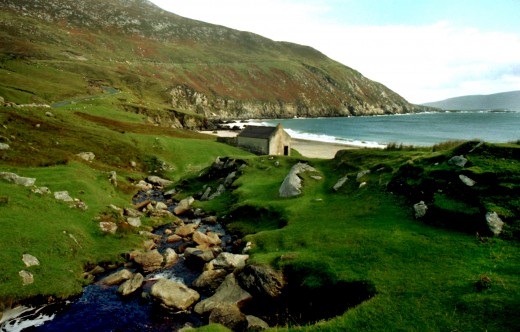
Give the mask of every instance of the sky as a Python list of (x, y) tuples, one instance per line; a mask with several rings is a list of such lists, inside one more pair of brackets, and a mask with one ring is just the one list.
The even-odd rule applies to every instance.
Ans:
[(181, 16), (258, 34), (277, 41), (287, 41), (313, 47), (333, 59), (358, 71), (368, 78), (380, 82), (413, 103), (425, 103), (463, 95), (486, 94), (520, 90), (520, 0), (257, 0), (149, 0), (160, 7)]

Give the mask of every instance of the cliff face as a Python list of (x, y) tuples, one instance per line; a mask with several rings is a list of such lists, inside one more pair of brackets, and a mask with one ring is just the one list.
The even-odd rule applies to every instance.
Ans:
[[(110, 85), (127, 92), (141, 104), (214, 119), (337, 116), (405, 113), (413, 111), (417, 108), (386, 87), (366, 78), (356, 71), (330, 59), (313, 48), (284, 42), (276, 42), (257, 35), (184, 18), (164, 11), (145, 0), (0, 0), (2, 11), (0, 18), (0, 55), (3, 65), (0, 69), (22, 76), (28, 72), (37, 73), (45, 66), (44, 75), (40, 75), (38, 84), (27, 87), (32, 82), (22, 79), (0, 83), (0, 94), (25, 101), (54, 101), (84, 94), (96, 84)], [(70, 80), (68, 84), (52, 89), (58, 76), (60, 80)]]

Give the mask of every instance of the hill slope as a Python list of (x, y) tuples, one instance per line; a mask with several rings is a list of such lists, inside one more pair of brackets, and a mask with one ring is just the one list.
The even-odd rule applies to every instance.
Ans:
[(426, 103), (424, 106), (428, 106), (435, 107), (447, 110), (472, 110), (505, 109), (515, 111), (520, 111), (520, 91), (513, 91), (507, 92), (486, 95), (473, 95), (457, 97), (435, 102)]
[(209, 118), (290, 117), (297, 116), (338, 116), (411, 112), (417, 108), (383, 85), (366, 78), (356, 71), (330, 59), (321, 53), (309, 47), (283, 42), (276, 42), (254, 34), (188, 19), (166, 12), (145, 0), (86, 1), (68, 0), (0, 0), (0, 76), (0, 96), (17, 103), (40, 102), (49, 103), (102, 92), (102, 86), (111, 86), (130, 93), (133, 98), (121, 101), (122, 106), (132, 111), (145, 112), (150, 109), (159, 109), (191, 114)]

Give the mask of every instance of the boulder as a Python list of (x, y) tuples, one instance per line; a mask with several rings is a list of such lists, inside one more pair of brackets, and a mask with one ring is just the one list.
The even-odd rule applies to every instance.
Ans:
[(72, 202), (75, 200), (69, 195), (68, 191), (61, 191), (57, 192), (54, 192), (54, 198), (58, 200), (61, 200), (65, 202)]
[(127, 219), (127, 223), (134, 227), (141, 227), (142, 224), (141, 221), (140, 217), (128, 217)]
[(462, 174), (460, 174), (459, 177), (460, 180), (466, 185), (470, 187), (474, 186), (476, 183), (477, 182), (468, 177)]
[(21, 270), (20, 272), (19, 270), (19, 275), (22, 279), (22, 282), (24, 286), (27, 285), (34, 283), (34, 278), (33, 274), (25, 270)]
[(123, 269), (123, 270), (118, 271), (104, 278), (100, 281), (100, 283), (106, 286), (111, 286), (120, 284), (125, 281), (130, 279), (133, 277), (133, 273), (127, 269)]
[(200, 199), (202, 201), (208, 201), (211, 193), (212, 188), (208, 186), (205, 190), (203, 194)]
[(220, 245), (221, 244), (221, 240), (220, 239), (216, 233), (210, 232), (208, 234), (204, 234), (198, 231), (197, 231), (193, 233), (193, 241), (198, 244), (197, 248), (202, 249), (207, 249), (211, 247)]
[(140, 288), (144, 282), (144, 278), (142, 274), (138, 273), (136, 273), (129, 279), (119, 286), (118, 290), (117, 291), (120, 295), (125, 296), (132, 294)]
[(0, 172), (0, 178), (2, 178), (7, 181), (10, 182), (14, 183), (18, 185), (27, 186), (25, 187), (33, 186), (36, 180), (37, 179), (33, 178), (21, 177), (14, 173), (6, 172)]
[(279, 193), (280, 197), (292, 197), (297, 196), (301, 194), (301, 180), (298, 174), (308, 171), (316, 171), (315, 169), (307, 164), (301, 163), (297, 163), (292, 167), (279, 189)]
[(40, 263), (38, 259), (34, 256), (29, 254), (23, 254), (22, 259), (22, 260), (26, 266), (27, 267), (40, 265)]
[(192, 287), (199, 290), (203, 293), (207, 294), (212, 293), (221, 285), (228, 273), (225, 269), (218, 269), (216, 270), (211, 270), (205, 271), (192, 283)]
[(428, 208), (424, 201), (420, 201), (419, 203), (414, 204), (415, 218), (421, 218), (425, 216)]
[(248, 324), (247, 331), (257, 331), (267, 329), (269, 328), (269, 325), (263, 320), (255, 316), (249, 315), (246, 316), (246, 317)]
[(48, 189), (50, 188), (44, 187), (38, 187), (40, 188), (36, 188), (31, 191), (33, 192), (40, 195), (46, 195), (51, 193), (52, 192)]
[(175, 235), (177, 235), (181, 237), (187, 237), (191, 235), (195, 232), (196, 226), (197, 225), (191, 224), (187, 225), (182, 225), (176, 228)]
[(207, 224), (216, 224), (218, 219), (217, 218), (216, 216), (209, 216), (204, 218), (203, 217), (202, 222), (203, 222)]
[(216, 198), (217, 197), (221, 196), (226, 190), (225, 186), (222, 184), (220, 184), (216, 191), (212, 194), (210, 196), (208, 199), (208, 200), (212, 200)]
[(92, 162), (95, 158), (95, 154), (91, 152), (82, 152), (75, 155), (82, 159), (88, 162)]
[(369, 170), (366, 170), (358, 172), (357, 177), (356, 175), (356, 180), (360, 180), (363, 177), (368, 174), (370, 174), (371, 171)]
[(448, 164), (457, 166), (462, 168), (463, 166), (464, 168), (468, 160), (462, 155), (459, 156), (453, 156), (448, 162)]
[(168, 206), (164, 203), (162, 202), (157, 202), (155, 205), (155, 209), (158, 210), (168, 210)]
[(103, 233), (111, 234), (115, 234), (118, 228), (117, 224), (113, 222), (100, 222), (99, 225), (100, 228)]
[(203, 300), (196, 305), (194, 309), (195, 312), (201, 315), (205, 314), (210, 312), (220, 305), (223, 304), (229, 304), (236, 305), (241, 308), (246, 303), (252, 300), (251, 294), (241, 288), (238, 283), (233, 273), (227, 275), (223, 283), (219, 286), (214, 295), (208, 298)]
[(167, 248), (164, 253), (163, 255), (164, 257), (164, 266), (165, 268), (169, 268), (173, 267), (178, 260), (179, 258), (178, 254), (176, 253), (174, 249), (170, 248)]
[(236, 172), (232, 172), (228, 174), (224, 181), (224, 185), (225, 187), (229, 187), (233, 182), (234, 181), (236, 176)]
[(496, 212), (488, 212), (486, 215), (486, 221), (489, 228), (492, 233), (496, 236), (498, 236), (502, 231), (503, 225), (504, 227), (504, 223), (501, 219)]
[(151, 190), (153, 187), (153, 185), (149, 183), (142, 180), (141, 180), (136, 184), (133, 185), (140, 190), (144, 191)]
[(349, 179), (347, 178), (349, 177), (345, 176), (341, 178), (340, 178), (333, 187), (333, 189), (334, 191), (338, 191), (346, 182)]
[(221, 252), (215, 259), (211, 261), (211, 263), (215, 269), (220, 269), (233, 270), (239, 268), (239, 269), (245, 267), (246, 261), (249, 257), (249, 255), (234, 254), (225, 252)]
[(209, 318), (209, 324), (220, 324), (224, 326), (232, 331), (238, 332), (242, 331), (246, 331), (248, 326), (248, 322), (246, 317), (240, 310), (236, 305), (228, 304), (221, 304), (211, 311)]
[(184, 252), (184, 256), (186, 260), (186, 264), (193, 267), (198, 269), (203, 267), (205, 263), (212, 261), (216, 257), (213, 251), (209, 249), (203, 250), (197, 248), (189, 247)]
[(285, 283), (282, 273), (274, 270), (269, 265), (248, 265), (237, 273), (237, 280), (242, 287), (254, 296), (258, 296), (262, 298), (267, 298), (274, 299), (281, 296)]
[(142, 213), (137, 210), (138, 209), (130, 208), (124, 208), (124, 215), (130, 217), (138, 217), (142, 216)]
[(111, 171), (109, 176), (109, 180), (112, 185), (116, 187), (117, 187), (117, 175), (116, 171)]
[(177, 242), (182, 241), (182, 237), (178, 235), (174, 234), (175, 235), (168, 236), (166, 240), (167, 243), (173, 243)]
[(138, 254), (134, 259), (135, 262), (141, 266), (142, 270), (146, 273), (155, 271), (161, 268), (164, 260), (164, 258), (156, 249)]
[(152, 240), (147, 240), (143, 242), (143, 247), (144, 251), (149, 251), (155, 249), (157, 247), (156, 243)]
[(176, 207), (174, 208), (174, 212), (176, 215), (180, 215), (187, 212), (191, 207), (195, 200), (194, 198), (190, 196), (180, 201)]
[(0, 150), (6, 150), (10, 149), (10, 146), (8, 144), (4, 143), (0, 143)]
[(181, 283), (166, 279), (161, 279), (151, 287), (151, 295), (163, 306), (169, 309), (180, 311), (186, 310), (192, 306), (195, 302), (199, 300), (200, 296), (198, 292)]
[(160, 177), (151, 175), (147, 177), (147, 182), (151, 183), (158, 186), (165, 187), (172, 185), (173, 183), (172, 181), (161, 178)]

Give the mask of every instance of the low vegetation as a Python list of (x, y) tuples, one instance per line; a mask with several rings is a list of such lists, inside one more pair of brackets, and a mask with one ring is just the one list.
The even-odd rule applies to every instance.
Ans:
[[(118, 263), (123, 253), (138, 245), (139, 237), (130, 230), (111, 236), (102, 234), (97, 225), (99, 218), (115, 218), (108, 205), (129, 206), (135, 190), (131, 183), (153, 172), (174, 180), (182, 196), (200, 191), (200, 173), (220, 155), (239, 159), (247, 165), (228, 193), (210, 202), (197, 202), (197, 206), (214, 211), (233, 233), (252, 243), (251, 260), (258, 263), (268, 263), (283, 271), (299, 289), (316, 290), (332, 285), (363, 285), (369, 300), (325, 320), (302, 323), (297, 317), (280, 330), (332, 331), (341, 330), (428, 330), (514, 331), (520, 324), (515, 311), (520, 303), (518, 224), (519, 220), (519, 146), (514, 144), (451, 143), (435, 149), (344, 150), (332, 160), (309, 159), (298, 155), (290, 158), (255, 156), (200, 134), (150, 125), (139, 115), (112, 109), (91, 101), (84, 102), (51, 110), (54, 116), (45, 116), (46, 109), (2, 109), (0, 113), (0, 140), (11, 148), (0, 151), (0, 170), (38, 179), (37, 186), (47, 186), (52, 192), (66, 190), (89, 205), (87, 210), (74, 209), (52, 197), (33, 193), (29, 188), (0, 181), (0, 235), (2, 268), (0, 272), (0, 301), (3, 308), (25, 299), (64, 298), (78, 293), (86, 282), (82, 277), (84, 270), (96, 263)], [(281, 199), (277, 190), (290, 168), (297, 160), (311, 164), (318, 172), (303, 175), (303, 194), (295, 198)], [(506, 223), (503, 233), (497, 237), (481, 229), (485, 224), (484, 214), (494, 210)], [(423, 219), (415, 219), (412, 204), (424, 200), (432, 213)], [(27, 253), (40, 258), (41, 266), (26, 268), (20, 258)], [(34, 284), (22, 286), (18, 271), (29, 269), (35, 276)], [(456, 155), (465, 155), (469, 162), (463, 169), (449, 164), (447, 160)], [(458, 175), (463, 173), (474, 179), (478, 184), (470, 188), (459, 183)], [(97, 156), (93, 162), (83, 161), (75, 154), (90, 150)], [(107, 174), (115, 169), (118, 175), (118, 188), (110, 184)], [(349, 179), (337, 192), (331, 188), (345, 174)], [(152, 220), (144, 220), (145, 229), (156, 226)], [(357, 173), (370, 170), (357, 180)], [(201, 330), (216, 330), (221, 327), (206, 327)], [(348, 301), (348, 294), (338, 293)]]

